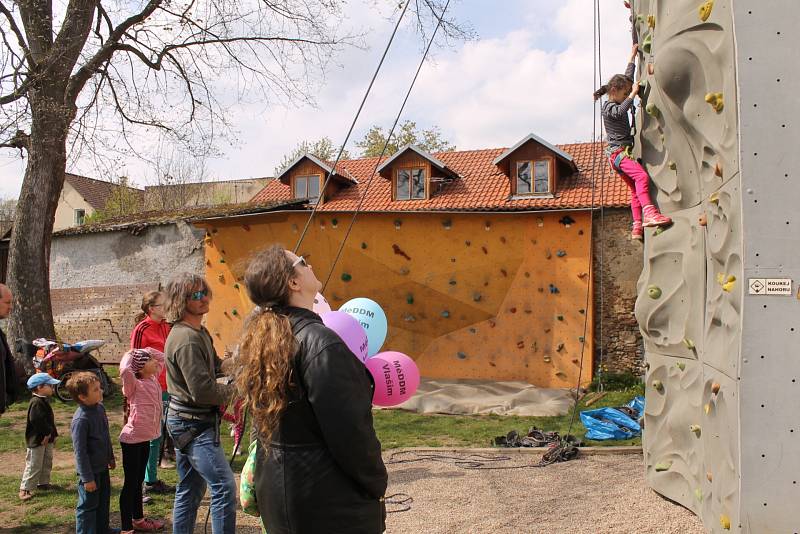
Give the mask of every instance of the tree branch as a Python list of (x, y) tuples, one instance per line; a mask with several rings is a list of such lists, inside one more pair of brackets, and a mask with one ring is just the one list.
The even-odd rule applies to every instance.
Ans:
[(19, 27), (13, 17), (13, 15), (4, 4), (3, 2), (0, 2), (0, 11), (5, 17), (9, 23), (11, 29), (17, 38), (18, 43), (28, 63), (31, 70), (35, 68), (36, 63), (33, 58), (27, 43)]
[(4, 142), (0, 142), (0, 148), (14, 148), (19, 149), (21, 152), (23, 149), (28, 150), (30, 138), (29, 134), (21, 130), (17, 130), (15, 134), (9, 140)]

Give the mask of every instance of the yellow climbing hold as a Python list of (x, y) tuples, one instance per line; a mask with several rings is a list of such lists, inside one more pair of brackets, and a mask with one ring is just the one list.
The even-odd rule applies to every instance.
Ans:
[(702, 502), (703, 498), (703, 493), (702, 489), (698, 488), (696, 488), (694, 494), (695, 492), (695, 496), (698, 501)]
[(694, 341), (688, 338), (684, 338), (683, 342), (686, 347), (690, 350), (694, 350), (695, 348), (695, 346)]
[(724, 102), (723, 93), (718, 92), (714, 93), (709, 92), (705, 96), (705, 101), (710, 104), (717, 113), (720, 113), (724, 108)]
[(653, 103), (648, 103), (645, 108), (646, 113), (651, 116), (657, 119), (660, 115), (660, 111), (658, 107)]
[(664, 388), (663, 383), (659, 380), (654, 380), (652, 383), (652, 387), (657, 390), (657, 391), (662, 392)]
[(696, 424), (690, 426), (690, 431), (694, 433), (697, 437), (700, 437), (701, 433), (701, 429), (700, 425), (696, 425)]
[(668, 167), (669, 169), (674, 171), (677, 170), (677, 163), (673, 161), (669, 161), (668, 163)]
[(719, 273), (717, 277), (717, 281), (722, 287), (723, 291), (730, 292), (733, 288), (735, 284), (736, 278), (734, 275), (729, 275), (726, 277), (724, 273)]
[(725, 530), (730, 530), (731, 526), (731, 522), (729, 517), (725, 514), (721, 514), (720, 517), (720, 523), (721, 527)]
[(686, 366), (685, 363), (681, 362), (679, 362), (675, 364), (677, 366), (679, 370), (684, 371)]
[(656, 19), (654, 15), (648, 15), (647, 19), (647, 23), (650, 28), (654, 29), (656, 25)]
[(717, 192), (710, 194), (709, 201), (710, 203), (717, 204), (719, 203), (719, 195)]
[(664, 461), (666, 462), (661, 462), (655, 465), (654, 468), (656, 472), (661, 472), (669, 470), (671, 467), (673, 462), (671, 461)]
[(710, 412), (711, 408), (711, 404), (709, 403), (708, 403), (704, 405), (704, 411), (707, 416)]
[(700, 6), (698, 11), (700, 20), (704, 22), (707, 21), (710, 16), (713, 9), (714, 4), (714, 0), (708, 0)]

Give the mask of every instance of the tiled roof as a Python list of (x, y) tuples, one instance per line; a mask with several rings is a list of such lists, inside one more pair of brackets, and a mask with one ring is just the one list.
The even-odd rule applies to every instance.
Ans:
[(54, 237), (125, 230), (135, 234), (147, 227), (174, 223), (180, 221), (197, 221), (238, 216), (252, 215), (280, 209), (296, 209), (307, 203), (305, 200), (282, 200), (279, 201), (255, 202), (190, 208), (168, 211), (158, 210), (148, 211), (95, 223), (91, 223), (67, 228), (54, 233)]
[[(344, 188), (319, 207), (320, 211), (355, 211), (362, 194), (369, 188), (361, 207), (361, 211), (445, 211), (449, 210), (506, 211), (571, 209), (597, 207), (623, 207), (629, 205), (630, 194), (625, 183), (610, 168), (603, 152), (604, 143), (558, 144), (559, 149), (571, 156), (578, 168), (577, 174), (559, 180), (554, 197), (510, 197), (511, 181), (492, 161), (505, 152), (505, 148), (435, 153), (434, 156), (462, 177), (446, 184), (428, 200), (412, 200), (392, 201), (391, 181), (373, 173), (379, 164), (378, 157), (343, 161), (336, 167), (345, 167), (359, 184)], [(254, 197), (253, 201), (262, 202), (289, 199), (291, 192), (288, 186), (275, 179)], [(592, 174), (593, 160), (596, 165), (597, 187), (592, 201)]]
[(115, 189), (123, 188), (127, 189), (142, 197), (143, 191), (139, 189), (124, 186), (69, 173), (65, 174), (65, 181), (69, 182), (72, 186), (94, 210), (99, 210), (104, 208), (109, 197)]

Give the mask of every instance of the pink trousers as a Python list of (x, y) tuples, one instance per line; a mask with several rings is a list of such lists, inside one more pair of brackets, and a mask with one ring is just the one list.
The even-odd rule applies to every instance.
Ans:
[(634, 222), (642, 222), (642, 207), (652, 204), (649, 193), (649, 176), (646, 170), (635, 160), (624, 155), (621, 155), (624, 149), (620, 149), (610, 154), (609, 161), (612, 167), (625, 182), (631, 191), (631, 208)]

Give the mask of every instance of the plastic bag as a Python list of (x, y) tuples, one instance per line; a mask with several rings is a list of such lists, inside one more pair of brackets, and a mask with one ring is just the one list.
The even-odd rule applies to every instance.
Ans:
[(635, 419), (614, 408), (601, 408), (582, 411), (580, 415), (581, 420), (587, 431), (584, 439), (597, 440), (614, 440), (629, 439), (641, 435), (641, 428), (637, 420), (644, 412), (644, 397), (638, 396), (626, 405), (636, 411), (638, 415)]

